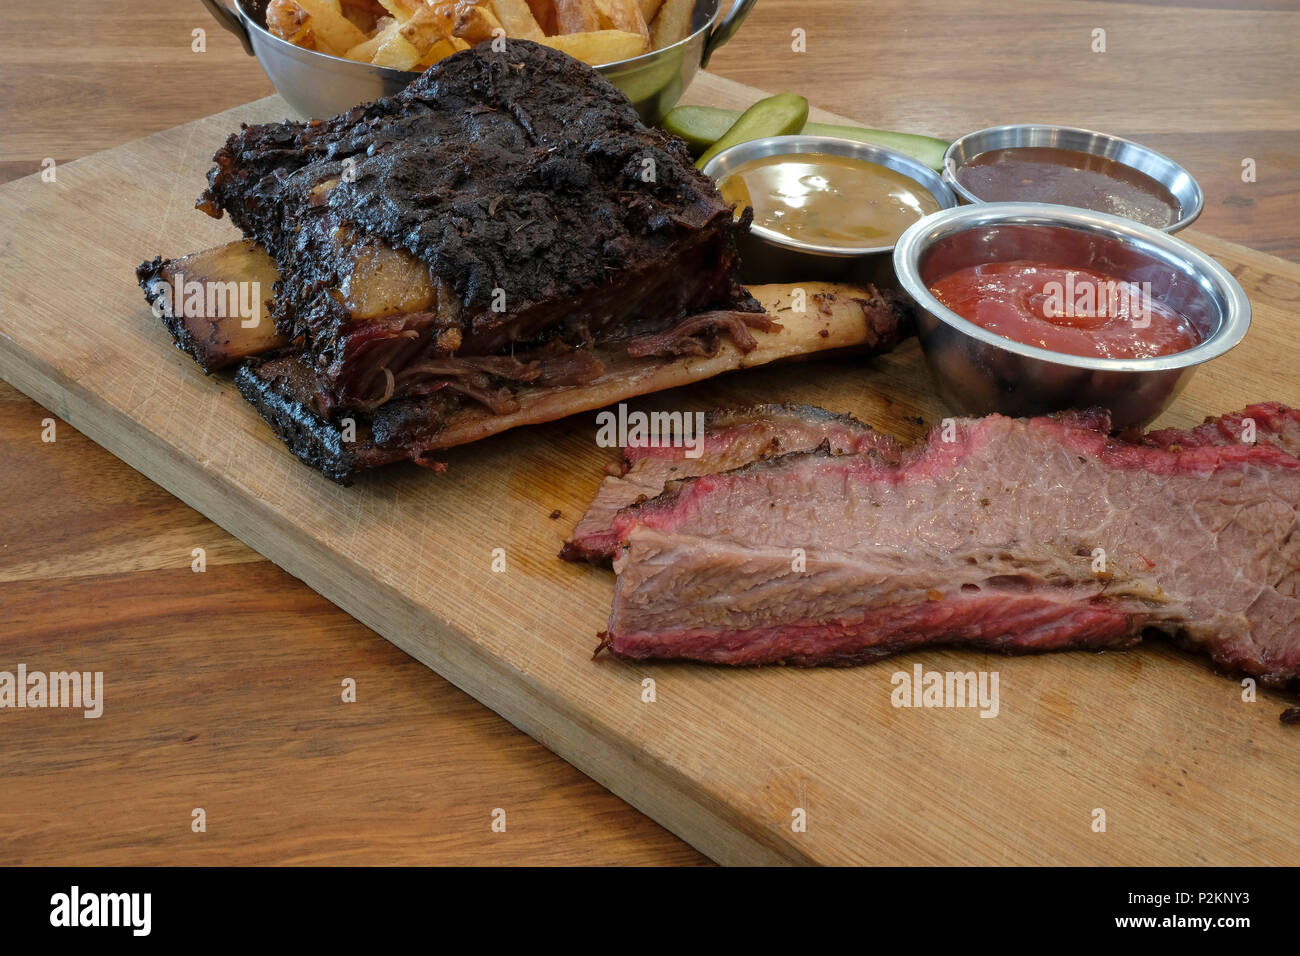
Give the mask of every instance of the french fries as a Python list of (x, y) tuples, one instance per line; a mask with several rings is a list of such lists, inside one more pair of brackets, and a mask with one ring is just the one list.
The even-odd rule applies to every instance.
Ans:
[(458, 37), (448, 37), (433, 44), (421, 57), (416, 68), (420, 70), (425, 69), (444, 58), (462, 50), (469, 49), (471, 45), (466, 41)]
[(393, 18), (400, 23), (404, 23), (420, 8), (426, 5), (423, 0), (378, 0), (381, 4)]
[(372, 35), (377, 32), (377, 24), (380, 19), (389, 15), (384, 7), (376, 0), (340, 0), (340, 12), (355, 26), (365, 34)]
[(443, 4), (436, 6), (422, 6), (400, 25), (398, 32), (418, 51), (420, 57), (424, 56), (430, 48), (442, 41), (449, 40), (454, 34), (456, 11), (451, 5)]
[(592, 0), (597, 9), (597, 13), (601, 28), (637, 33), (649, 40), (649, 33), (647, 24), (642, 15), (636, 0)]
[(541, 42), (588, 64), (597, 65), (638, 56), (646, 52), (648, 48), (648, 40), (640, 34), (615, 30), (601, 30), (543, 38)]
[(594, 32), (600, 29), (600, 25), (597, 10), (593, 0), (552, 0), (554, 6), (558, 35), (567, 35)]
[(459, 51), (502, 37), (525, 39), (551, 46), (594, 66), (637, 56), (681, 40), (689, 33), (695, 0), (271, 0), (267, 8), (267, 29), (277, 37), (307, 49), (403, 71), (422, 70)]
[(316, 36), (318, 43), (327, 48), (322, 51), (340, 55), (366, 40), (367, 36), (342, 14), (338, 0), (295, 0), (299, 7), (306, 11), (310, 19), (311, 29)]
[(374, 52), (370, 62), (377, 66), (408, 71), (414, 69), (423, 54), (401, 32), (402, 24), (395, 20), (386, 31), (384, 36)]
[(549, 36), (555, 35), (559, 32), (556, 20), (556, 13), (553, 0), (528, 0), (528, 4), (533, 15), (544, 35)]
[[(500, 21), (487, 3), (463, 4), (457, 4), (454, 23), (454, 35), (467, 41), (472, 45), (493, 39), (495, 35), (508, 36)], [(503, 31), (499, 35), (494, 31)]]
[(319, 49), (319, 44), (312, 29), (309, 14), (293, 0), (271, 0), (266, 15), (268, 29), (275, 35), (295, 45), (306, 49), (315, 50)]
[(653, 48), (660, 49), (671, 45), (683, 39), (690, 34), (695, 0), (664, 0), (652, 25), (650, 37)]
[(386, 18), (378, 22), (374, 33), (370, 38), (345, 52), (345, 58), (367, 63), (371, 62), (379, 46), (386, 38), (391, 25), (397, 22), (391, 18)]
[(652, 22), (658, 12), (663, 0), (638, 0), (638, 5), (643, 18), (648, 24)]
[(492, 10), (507, 36), (537, 41), (542, 40), (546, 35), (533, 13), (527, 0), (491, 0)]

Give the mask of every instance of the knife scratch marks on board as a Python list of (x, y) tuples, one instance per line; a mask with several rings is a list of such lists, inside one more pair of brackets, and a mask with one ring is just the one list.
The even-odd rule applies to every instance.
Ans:
[[(138, 420), (141, 416), (137, 413), (158, 396), (159, 384), (156, 375), (154, 380), (141, 398), (136, 400), (135, 395), (139, 379), (133, 382), (128, 392), (125, 410), (129, 416)], [(210, 415), (205, 417), (210, 421)]]
[(172, 210), (183, 191), (182, 183), (188, 182), (186, 172), (194, 166), (191, 156), (195, 136), (201, 123), (195, 122), (190, 125), (183, 147), (176, 153), (172, 171), (172, 187), (168, 192), (158, 226), (157, 241), (161, 241), (166, 232), (166, 226)]

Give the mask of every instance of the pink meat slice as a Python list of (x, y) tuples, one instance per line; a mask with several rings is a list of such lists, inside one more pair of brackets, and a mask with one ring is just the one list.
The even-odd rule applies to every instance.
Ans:
[(1151, 432), (1133, 439), (1138, 443), (1167, 449), (1174, 447), (1191, 448), (1206, 445), (1228, 445), (1242, 443), (1252, 430), (1255, 442), (1271, 444), (1293, 455), (1300, 455), (1300, 410), (1272, 403), (1250, 405), (1242, 411), (1208, 419), (1201, 425), (1189, 430), (1165, 429)]
[[(625, 546), (613, 564), (618, 575), (606, 647), (626, 658), (685, 658), (727, 664), (854, 664), (922, 645), (947, 644), (1014, 652), (1129, 646), (1152, 627), (1208, 654), (1218, 665), (1281, 686), (1300, 677), (1300, 478), (1295, 409), (1261, 404), (1185, 432), (1161, 431), (1129, 442), (1110, 438), (1106, 416), (1095, 413), (1018, 421), (998, 416), (958, 421), (953, 442), (939, 429), (895, 461), (872, 455), (791, 454), (720, 474), (690, 478), (616, 516), (612, 532)], [(1245, 418), (1254, 418), (1260, 440), (1250, 445), (1235, 439)]]
[(763, 459), (825, 446), (831, 454), (873, 453), (896, 462), (904, 449), (898, 442), (851, 416), (833, 413), (821, 408), (789, 404), (768, 404), (732, 410), (716, 410), (705, 415), (705, 440), (698, 458), (687, 457), (687, 448), (680, 444), (644, 444), (625, 446), (622, 474), (606, 478), (561, 553), (561, 558), (607, 564), (615, 555), (620, 544), (613, 528), (614, 516), (625, 507), (660, 494), (670, 481), (729, 470)]

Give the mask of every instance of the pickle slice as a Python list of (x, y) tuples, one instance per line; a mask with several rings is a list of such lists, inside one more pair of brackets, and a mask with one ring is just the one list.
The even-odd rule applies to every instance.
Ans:
[(894, 150), (917, 159), (936, 171), (942, 171), (943, 158), (949, 145), (947, 141), (934, 137), (846, 125), (811, 123), (805, 125), (801, 132), (812, 135), (826, 136), (853, 140)]
[[(806, 122), (797, 132), (848, 139), (889, 148), (913, 157), (938, 171), (942, 171), (942, 160), (949, 142), (935, 137), (847, 125)], [(705, 106), (680, 106), (669, 112), (662, 122), (663, 128), (686, 141), (693, 155), (699, 156), (707, 151), (734, 127), (741, 115), (737, 111)], [(759, 135), (778, 135), (768, 132)]]
[(728, 130), (705, 151), (696, 162), (696, 167), (702, 169), (714, 156), (733, 145), (771, 136), (788, 135), (799, 132), (807, 121), (808, 103), (805, 98), (794, 94), (782, 93), (760, 100), (743, 113)]
[(661, 121), (662, 128), (686, 141), (692, 155), (698, 157), (723, 136), (739, 117), (738, 111), (706, 106), (680, 106), (671, 110)]

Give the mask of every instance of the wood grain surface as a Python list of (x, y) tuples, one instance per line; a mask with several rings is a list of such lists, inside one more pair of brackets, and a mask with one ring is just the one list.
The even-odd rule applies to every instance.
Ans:
[[(105, 670), (110, 720), (86, 721), (73, 712), (0, 711), (0, 855), (13, 862), (700, 862), (698, 854), (61, 422), (55, 444), (39, 440), (47, 411), (0, 385), (0, 606), (0, 665)], [(745, 740), (738, 753), (760, 768), (743, 808), (755, 820), (801, 798), (841, 823), (799, 847), (773, 832), (737, 842), (691, 833), (718, 857), (888, 861), (1135, 860), (1296, 860), (1296, 837), (1266, 793), (1295, 795), (1295, 777), (1278, 776), (1275, 702), (1231, 707), (1235, 686), (1170, 650), (1155, 648), (1132, 655), (996, 662), (1032, 709), (1039, 733), (1064, 745), (1039, 753), (1036, 772), (1004, 761), (1019, 819), (1004, 820), (954, 751), (962, 727), (900, 727), (874, 700), (848, 705), (874, 685), (864, 676), (808, 675), (791, 710), (831, 694), (838, 702), (817, 715), (815, 738)], [(1298, 16), (1284, 10), (1085, 3), (1010, 4), (989, 15), (986, 5), (763, 1), (742, 34), (712, 62), (715, 72), (774, 88), (792, 88), (867, 123), (948, 135), (1009, 118), (1074, 122), (1134, 136), (1175, 155), (1198, 175), (1210, 198), (1200, 229), (1297, 258), (1296, 75), (1284, 65), (1295, 53)], [(195, 4), (73, 3), (87, 30), (51, 32), (48, 12), (9, 5), (0, 15), (0, 174), (27, 176), (48, 155), (61, 162), (270, 92), (264, 76)], [(155, 197), (124, 221), (121, 209), (80, 194), (77, 216), (38, 192), (4, 204), (5, 323), (49, 322), (51, 300), (139, 323), (140, 306), (88, 282), (112, 267), (127, 238), (142, 254), (189, 251), (205, 227), (188, 202), (201, 186), (192, 162), (214, 143), (170, 140), (115, 185)], [(556, 445), (592, 475), (551, 489), (538, 474), (512, 478), (536, 499), (513, 515), (548, 545), (558, 542), (599, 476), (588, 430), (559, 424), (455, 464), (467, 471), (518, 458), (526, 466)], [(1194, 384), (1175, 418), (1185, 422), (1295, 368), (1289, 335), (1254, 332), (1260, 347)], [(1295, 313), (1297, 278), (1267, 258), (1199, 237), (1281, 321)], [(1066, 791), (1096, 789), (1123, 808), (1123, 839), (1069, 831)], [(846, 410), (874, 413), (881, 425), (927, 406), (905, 351), (882, 368), (900, 387), (888, 409), (865, 403), (856, 372)], [(761, 392), (835, 403), (821, 383), (760, 377), (720, 383), (691, 401), (741, 401)], [(847, 779), (817, 770), (834, 735), (857, 739), (872, 722), (890, 733)], [(775, 672), (704, 679), (709, 694), (772, 705), (788, 676)], [(898, 817), (916, 793), (937, 792), (939, 806), (993, 811), (983, 830)], [(586, 575), (571, 583), (596, 604), (562, 616), (578, 632), (599, 621), (609, 581)], [(475, 625), (505, 647), (516, 647), (536, 611)], [(127, 405), (142, 411), (157, 401), (158, 357), (139, 368)], [(1110, 60), (1069, 59), (1078, 29), (1084, 51), (1093, 22), (1108, 29)], [(1088, 759), (1109, 752), (1109, 767), (1130, 777), (1123, 788), (1085, 777)], [(77, 380), (107, 374), (84, 345), (68, 342)], [(249, 413), (216, 399), (204, 413), (214, 430)], [(707, 798), (695, 819), (734, 829), (738, 820)], [(988, 752), (1009, 755), (1024, 743), (1004, 724)], [(195, 372), (174, 352), (161, 361), (179, 386)], [(116, 250), (99, 254), (67, 242), (68, 228)], [(662, 814), (662, 793), (626, 791), (633, 802)], [(1091, 699), (1082, 686), (1121, 687), (1131, 697)], [(339, 681), (357, 678), (359, 703), (340, 703)], [(49, 394), (53, 417), (73, 414), (77, 388), (63, 402)], [(860, 836), (852, 848), (826, 847), (848, 824)], [(208, 26), (206, 54), (189, 51), (192, 28)], [(1240, 182), (1242, 157), (1257, 158), (1259, 182)], [(790, 52), (790, 30), (808, 30), (809, 53)], [(489, 831), (492, 808), (508, 809), (507, 834)], [(1294, 401), (1294, 372), (1266, 396)], [(191, 833), (190, 811), (208, 810), (208, 833)], [(207, 549), (208, 571), (189, 570), (191, 548)], [(1257, 807), (1250, 821), (1224, 818), (1235, 803)], [(972, 659), (927, 654), (931, 668)], [(553, 745), (563, 728), (528, 727)], [(286, 486), (305, 481), (296, 465), (283, 471)], [(262, 449), (256, 420), (240, 434)], [(537, 563), (542, 579), (572, 573)], [(1201, 707), (1229, 716), (1207, 727)]]

